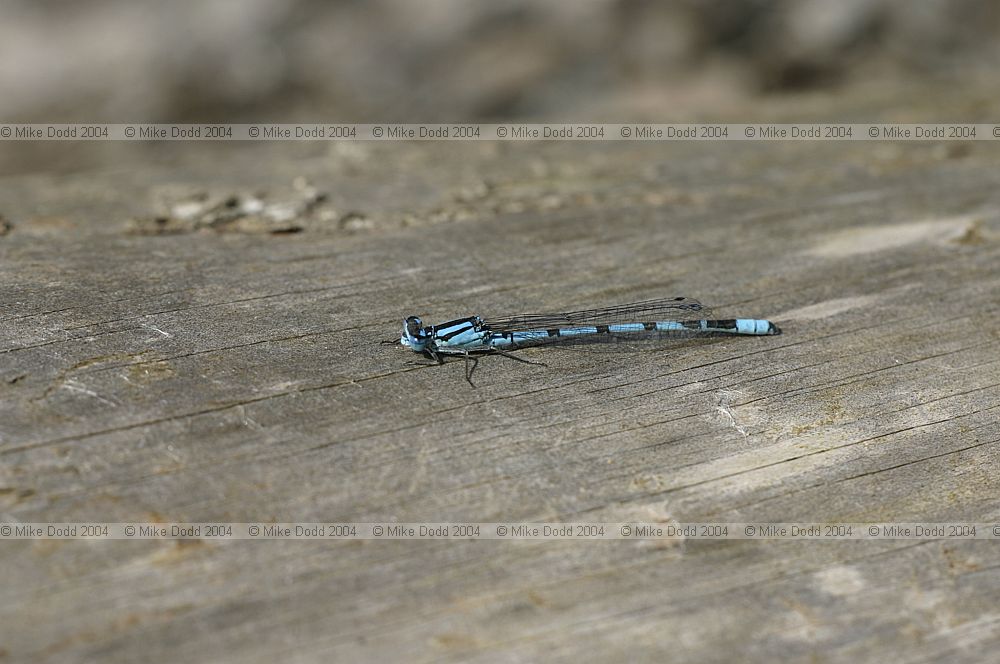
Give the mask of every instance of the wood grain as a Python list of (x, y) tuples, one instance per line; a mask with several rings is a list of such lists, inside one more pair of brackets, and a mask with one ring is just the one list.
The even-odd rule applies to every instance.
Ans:
[[(236, 146), (186, 145), (184, 154), (111, 172), (0, 178), (0, 213), (11, 225), (0, 239), (0, 516), (5, 521), (780, 521), (1000, 521), (1000, 333), (1000, 196), (994, 182), (1000, 159), (992, 144), (696, 143), (451, 143)], [(764, 661), (781, 660), (980, 661), (998, 647), (1000, 560), (994, 542), (641, 542), (15, 542), (4, 542), (0, 661), (247, 661), (537, 660)], [(666, 295), (696, 296), (722, 316), (771, 318), (784, 335), (684, 344), (636, 354), (546, 348), (523, 352), (546, 368), (486, 357), (470, 390), (459, 362), (431, 367), (404, 349), (381, 346), (411, 313), (433, 322), (463, 315), (586, 307)]]

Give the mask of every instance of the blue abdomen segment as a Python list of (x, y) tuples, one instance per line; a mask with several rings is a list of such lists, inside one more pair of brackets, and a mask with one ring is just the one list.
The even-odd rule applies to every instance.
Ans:
[(771, 335), (780, 334), (781, 330), (773, 323), (767, 320), (755, 319), (736, 319), (738, 329), (740, 334), (761, 335)]
[(689, 331), (711, 333), (750, 335), (771, 335), (780, 334), (780, 329), (770, 321), (758, 319), (725, 319), (723, 320), (668, 321), (655, 322), (656, 329), (660, 331)]

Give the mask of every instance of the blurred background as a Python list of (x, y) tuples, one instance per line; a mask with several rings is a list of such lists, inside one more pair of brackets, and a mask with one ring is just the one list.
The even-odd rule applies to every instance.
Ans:
[(109, 0), (80, 3), (61, 0), (3, 0), (0, 33), (0, 115), (7, 122), (90, 121), (438, 121), (517, 118), (602, 119), (621, 112), (660, 118), (665, 105), (706, 106), (733, 95), (766, 95), (839, 86), (867, 78), (932, 76), (947, 80), (991, 71), (1000, 59), (1000, 12), (990, 0), (668, 0), (607, 0), (470, 2), (466, 0), (370, 0), (365, 2), (312, 0), (205, 0), (181, 3), (150, 0)]
[[(866, 89), (876, 96), (887, 88), (927, 89), (944, 101), (948, 89), (995, 78), (1000, 56), (1000, 11), (989, 0), (664, 0), (607, 0), (470, 2), (466, 0), (282, 0), (207, 0), (169, 3), (152, 0), (3, 0), (0, 24), (0, 120), (7, 122), (430, 122), (510, 120), (581, 121), (759, 121), (774, 118), (767, 105), (775, 100), (799, 99), (790, 120), (805, 121), (822, 112), (823, 100), (847, 90)], [(7, 143), (0, 146), (0, 172), (69, 169), (114, 157), (116, 150), (90, 144), (82, 150)], [(969, 112), (919, 120), (971, 120)]]

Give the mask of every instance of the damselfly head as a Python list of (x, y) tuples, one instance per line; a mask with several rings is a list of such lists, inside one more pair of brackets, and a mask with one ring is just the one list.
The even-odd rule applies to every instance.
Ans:
[(423, 328), (421, 318), (414, 316), (410, 316), (403, 320), (402, 336), (400, 340), (401, 344), (409, 347), (417, 352), (423, 352), (431, 336)]

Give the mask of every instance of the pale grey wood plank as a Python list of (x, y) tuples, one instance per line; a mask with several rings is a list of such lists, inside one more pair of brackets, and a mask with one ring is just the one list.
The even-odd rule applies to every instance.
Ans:
[[(0, 251), (0, 518), (22, 521), (676, 520), (819, 521), (998, 520), (1000, 207), (994, 150), (979, 144), (954, 156), (924, 144), (540, 144), (506, 145), (422, 143), (283, 154), (281, 146), (194, 148), (181, 163), (140, 166), (116, 173), (0, 179), (0, 213), (12, 223)], [(9, 542), (4, 545), (3, 648), (8, 661), (157, 658), (268, 662), (295, 649), (301, 659), (457, 661), (562, 658), (605, 662), (625, 654), (693, 661), (879, 657), (884, 661), (979, 660), (997, 642), (997, 553), (990, 542), (495, 543), (491, 542), (231, 543)], [(486, 357), (470, 390), (460, 364), (425, 366), (404, 350), (380, 345), (410, 312), (434, 320), (469, 314), (582, 307), (667, 294), (695, 295), (719, 314), (773, 317), (786, 331), (781, 337), (713, 341), (636, 354), (555, 349), (525, 351), (545, 368)], [(268, 219), (207, 226), (154, 220), (196, 191), (296, 203), (296, 176), (328, 195), (321, 207), (295, 216), (300, 233), (278, 232)]]

